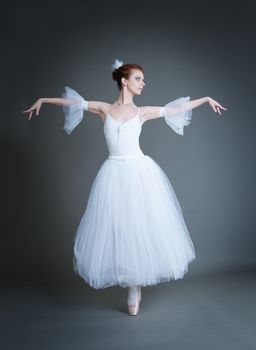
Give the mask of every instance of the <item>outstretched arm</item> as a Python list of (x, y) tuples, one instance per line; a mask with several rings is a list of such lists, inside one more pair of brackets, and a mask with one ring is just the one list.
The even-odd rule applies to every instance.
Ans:
[[(48, 104), (52, 104), (64, 107), (65, 106), (70, 106), (74, 104), (81, 103), (81, 101), (80, 100), (64, 98), (40, 98), (28, 109), (21, 112), (29, 115), (29, 120), (31, 119), (34, 111), (35, 111), (37, 116), (39, 115), (39, 111), (42, 105), (48, 103)], [(83, 109), (96, 114), (102, 115), (106, 109), (108, 105), (107, 103), (99, 101), (86, 101), (82, 100), (83, 105)]]
[(203, 104), (204, 103), (208, 102), (213, 109), (217, 114), (217, 111), (220, 115), (222, 114), (220, 110), (221, 109), (226, 110), (228, 109), (224, 107), (219, 103), (213, 99), (209, 97), (204, 97), (202, 98), (186, 102), (184, 105), (182, 110), (185, 111), (191, 110)]
[[(205, 103), (209, 103), (210, 105), (216, 113), (218, 112), (221, 116), (221, 112), (220, 109), (227, 110), (226, 108), (221, 105), (216, 101), (213, 99), (209, 97), (205, 97), (201, 98), (190, 101), (185, 102), (181, 104), (175, 106), (175, 105), (165, 108), (169, 109), (169, 113), (171, 113), (174, 115), (178, 113), (179, 112), (184, 112), (189, 111)], [(164, 109), (165, 107), (151, 106), (146, 106), (141, 108), (142, 110), (142, 116), (143, 122), (147, 121), (148, 120), (159, 118), (164, 116)]]
[(83, 98), (78, 92), (71, 88), (65, 85), (65, 90), (62, 94), (62, 98), (40, 98), (28, 109), (22, 112), (29, 115), (29, 120), (31, 119), (34, 111), (36, 111), (36, 114), (38, 117), (40, 108), (43, 103), (47, 103), (62, 106), (65, 117), (64, 124), (63, 128), (69, 136), (73, 130), (82, 120), (84, 116), (84, 112), (87, 111), (97, 114), (103, 119), (105, 118), (105, 114), (108, 107), (108, 103), (99, 101), (88, 101)]

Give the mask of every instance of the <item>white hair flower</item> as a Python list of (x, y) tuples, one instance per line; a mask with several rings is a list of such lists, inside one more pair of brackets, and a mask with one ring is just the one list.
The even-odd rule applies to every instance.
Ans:
[(111, 70), (114, 71), (114, 70), (119, 68), (119, 67), (123, 65), (123, 62), (117, 59), (116, 58), (114, 64), (111, 65)]

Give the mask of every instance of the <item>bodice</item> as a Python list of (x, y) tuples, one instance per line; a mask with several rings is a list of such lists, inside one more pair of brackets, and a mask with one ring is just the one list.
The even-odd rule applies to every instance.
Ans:
[(112, 117), (109, 112), (104, 122), (104, 134), (109, 153), (109, 158), (120, 157), (125, 157), (129, 158), (143, 153), (140, 147), (139, 140), (140, 135), (142, 127), (141, 122), (139, 116), (139, 108), (136, 115), (136, 116), (132, 118), (127, 121), (123, 122), (118, 121)]

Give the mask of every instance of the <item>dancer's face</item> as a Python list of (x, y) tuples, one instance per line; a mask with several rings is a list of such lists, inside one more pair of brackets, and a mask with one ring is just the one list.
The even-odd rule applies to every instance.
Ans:
[(129, 79), (124, 79), (123, 81), (128, 90), (134, 95), (140, 95), (145, 85), (143, 73), (139, 70), (135, 69), (132, 69), (130, 74)]

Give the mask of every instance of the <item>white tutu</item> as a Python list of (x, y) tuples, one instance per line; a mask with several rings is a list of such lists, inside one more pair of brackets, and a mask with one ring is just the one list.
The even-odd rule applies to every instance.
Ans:
[[(141, 124), (138, 114), (132, 119), (124, 123), (120, 123), (108, 114), (104, 124), (104, 132), (109, 151), (109, 157), (102, 164), (92, 185), (85, 212), (81, 220), (74, 237), (74, 270), (80, 276), (92, 287), (97, 289), (118, 285), (125, 287), (134, 285), (147, 286), (182, 278), (188, 269), (188, 264), (195, 259), (195, 250), (184, 220), (180, 206), (170, 182), (165, 173), (153, 159), (142, 152), (139, 146), (139, 137), (141, 130)], [(184, 111), (184, 125), (188, 125), (188, 114)], [(183, 134), (183, 129), (178, 128)]]
[(124, 287), (131, 285), (152, 285), (172, 279), (182, 278), (187, 269), (187, 264), (195, 258), (194, 248), (185, 224), (180, 206), (170, 183), (164, 172), (153, 159), (146, 155), (142, 155), (132, 159), (123, 160), (108, 159), (103, 163), (93, 183), (85, 213), (78, 228), (75, 240), (74, 256), (75, 270), (82, 277), (94, 288), (103, 288), (118, 284)]

